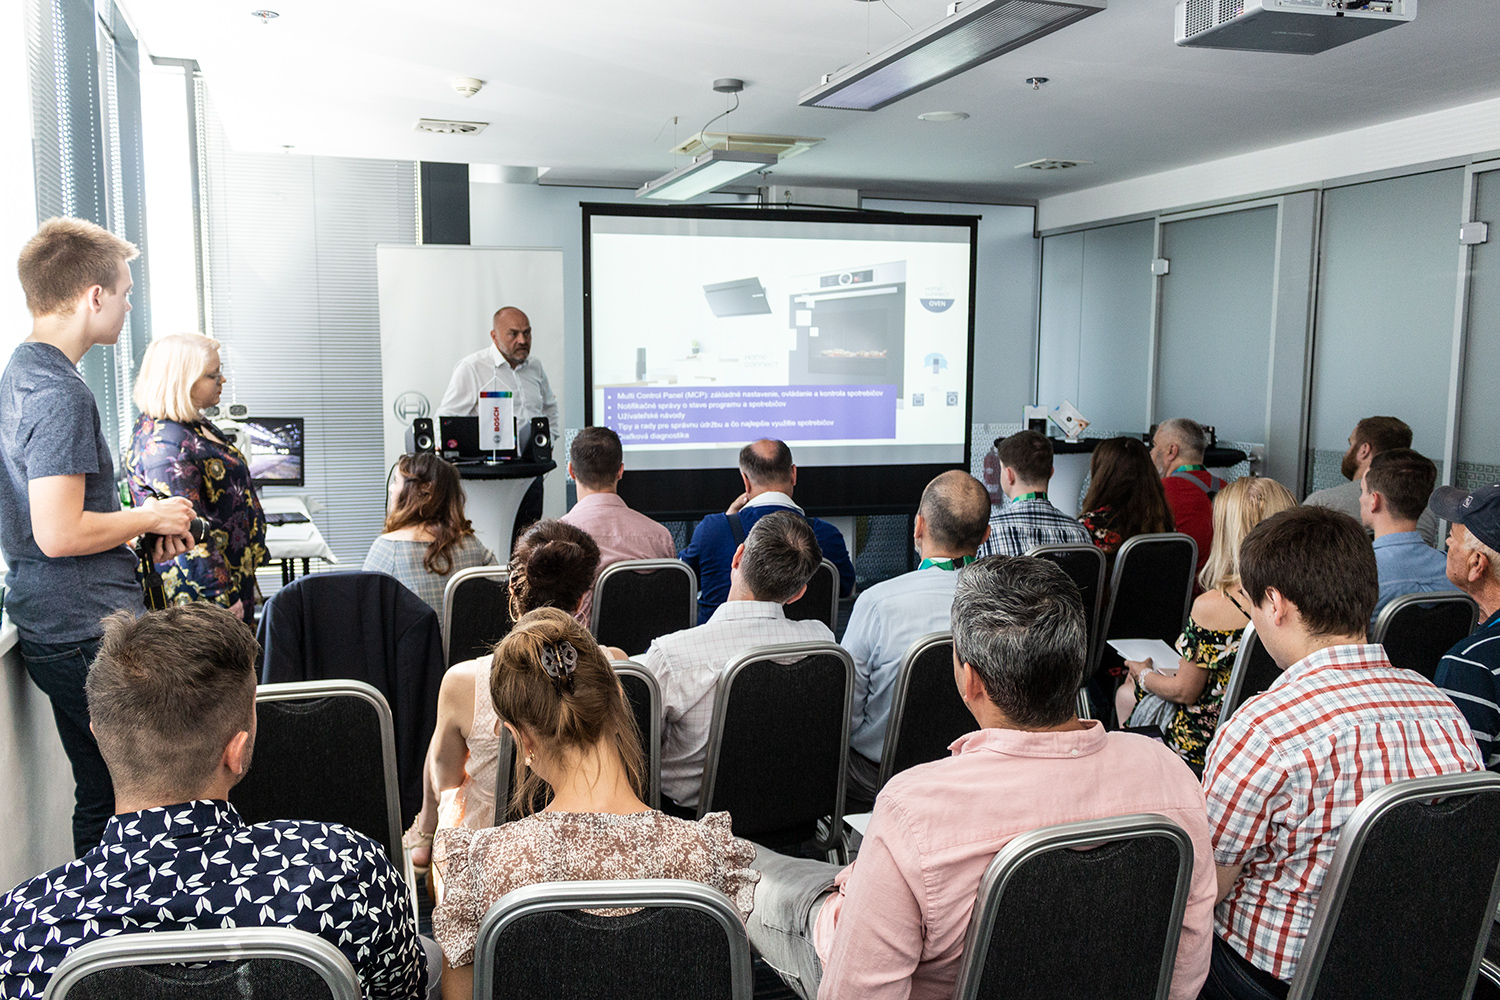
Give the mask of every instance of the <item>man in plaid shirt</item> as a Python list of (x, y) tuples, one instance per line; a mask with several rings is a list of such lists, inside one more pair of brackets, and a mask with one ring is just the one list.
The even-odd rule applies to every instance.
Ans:
[(1007, 499), (1006, 504), (991, 511), (989, 537), (978, 550), (978, 557), (994, 555), (1023, 556), (1038, 546), (1061, 544), (1091, 545), (1091, 534), (1081, 523), (1058, 510), (1049, 500), (1047, 490), (1053, 474), (1053, 446), (1047, 437), (1035, 431), (1025, 430), (995, 442), (1000, 467), (1000, 485)]
[(1365, 630), (1379, 591), (1373, 550), (1361, 526), (1347, 515), (1326, 508), (1305, 506), (1270, 517), (1255, 527), (1240, 548), (1240, 573), (1256, 634), (1284, 672), (1265, 692), (1246, 701), (1221, 727), (1209, 749), (1204, 780), (1219, 886), (1211, 969), (1201, 997), (1216, 1000), (1261, 1000), (1286, 996), (1343, 825), (1364, 796), (1396, 780), (1479, 770), (1482, 765), (1470, 728), (1452, 701), (1419, 674), (1394, 668), (1380, 646), (1365, 644)]

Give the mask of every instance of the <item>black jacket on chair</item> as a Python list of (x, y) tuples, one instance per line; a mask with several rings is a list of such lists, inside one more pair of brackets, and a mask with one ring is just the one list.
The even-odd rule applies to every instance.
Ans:
[(388, 702), (393, 714), (403, 827), (410, 824), (422, 805), (422, 766), (435, 725), (440, 684), (444, 671), (439, 615), (395, 578), (379, 573), (355, 572), (310, 575), (281, 589), (263, 609), (257, 637), (262, 647), (261, 683), (275, 683), (346, 678), (366, 682), (380, 691)]

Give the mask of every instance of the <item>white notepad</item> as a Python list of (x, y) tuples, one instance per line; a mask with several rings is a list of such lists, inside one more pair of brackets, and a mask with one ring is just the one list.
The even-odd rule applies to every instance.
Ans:
[(1108, 644), (1126, 660), (1139, 662), (1150, 659), (1155, 670), (1164, 674), (1173, 674), (1177, 671), (1181, 655), (1164, 641), (1157, 639), (1120, 639), (1109, 640)]

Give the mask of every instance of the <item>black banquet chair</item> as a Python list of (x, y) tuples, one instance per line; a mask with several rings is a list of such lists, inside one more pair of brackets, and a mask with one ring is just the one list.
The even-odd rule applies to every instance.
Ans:
[(463, 569), (451, 575), (445, 587), (442, 614), (443, 653), (446, 666), (489, 655), (496, 644), (508, 634), (513, 625), (510, 613), (507, 566), (481, 566)]
[(954, 997), (958, 1000), (1163, 1000), (1168, 997), (1195, 861), (1189, 836), (1168, 818), (1152, 813), (1048, 826), (1013, 838), (995, 857), (981, 881), (969, 926)]
[(333, 945), (318, 936), (292, 928), (264, 927), (128, 933), (95, 940), (73, 949), (56, 970), (43, 995), (48, 1000), (360, 1000), (361, 985), (348, 958)]
[[(697, 812), (698, 819), (710, 812), (729, 811), (736, 836), (794, 854), (797, 845), (814, 836), (818, 819), (843, 816), (850, 716), (854, 671), (852, 659), (842, 647), (830, 642), (807, 642), (756, 647), (730, 662), (717, 680), (704, 775)], [(831, 823), (824, 850), (840, 852), (840, 823)]]
[(838, 604), (841, 585), (840, 572), (830, 560), (823, 559), (811, 578), (802, 597), (785, 605), (784, 611), (787, 620), (821, 620), (833, 631), (837, 631), (838, 617)]
[(1480, 615), (1479, 605), (1468, 595), (1457, 590), (1403, 595), (1390, 601), (1379, 613), (1370, 641), (1382, 645), (1394, 666), (1415, 671), (1432, 681), (1444, 654), (1473, 631)]
[(951, 632), (931, 633), (915, 641), (908, 649), (898, 669), (881, 756), (878, 786), (882, 788), (892, 776), (913, 766), (949, 756), (948, 745), (979, 726), (959, 696), (955, 685), (952, 662), (953, 642)]
[(1346, 821), (1325, 879), (1288, 995), (1289, 1000), (1338, 1000), (1377, 997), (1387, 1000), (1466, 1000), (1474, 990), (1500, 891), (1500, 775), (1482, 772), (1397, 781), (1370, 793)]
[(1114, 687), (1106, 682), (1108, 666), (1122, 664), (1121, 658), (1107, 643), (1113, 639), (1159, 639), (1171, 644), (1179, 637), (1191, 605), (1197, 558), (1197, 543), (1185, 533), (1146, 533), (1129, 538), (1117, 551), (1108, 598), (1100, 623), (1097, 640), (1093, 643), (1094, 657), (1086, 674), (1087, 683), (1100, 718), (1109, 719), (1113, 712)]
[(1086, 630), (1089, 642), (1088, 661), (1091, 665), (1095, 661), (1099, 618), (1105, 589), (1106, 559), (1102, 550), (1093, 544), (1040, 545), (1027, 552), (1027, 556), (1045, 559), (1058, 565), (1079, 588), (1084, 607)]
[[(734, 904), (717, 890), (697, 882), (667, 879), (538, 883), (515, 890), (498, 899), (481, 920), (474, 951), (474, 1000), (600, 1000), (750, 1000), (752, 993), (751, 954), (744, 926)], [(644, 907), (633, 913), (615, 916), (594, 915), (583, 910)]]
[(1282, 669), (1276, 663), (1257, 636), (1253, 624), (1247, 624), (1244, 629), (1221, 704), (1216, 730), (1221, 729), (1227, 720), (1244, 702), (1268, 689), (1282, 673)]
[(612, 663), (636, 722), (647, 773), (647, 804), (656, 809), (660, 809), (660, 755), (662, 735), (662, 713), (660, 688), (654, 676), (638, 663), (627, 660)]
[(600, 644), (616, 646), (633, 655), (646, 653), (653, 639), (697, 625), (697, 578), (690, 566), (678, 559), (621, 560), (608, 566), (599, 575), (594, 585), (590, 624), (590, 632)]

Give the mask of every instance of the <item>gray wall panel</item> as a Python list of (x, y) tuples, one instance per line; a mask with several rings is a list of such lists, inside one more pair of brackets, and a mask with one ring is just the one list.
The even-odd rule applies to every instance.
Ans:
[(1042, 405), (1055, 405), (1067, 398), (1082, 406), (1079, 396), (1085, 232), (1046, 237), (1042, 242), (1037, 401)]
[[(1495, 388), (1500, 366), (1500, 171), (1479, 174), (1475, 177), (1476, 201), (1473, 218), (1491, 223), (1489, 243), (1473, 247), (1470, 274), (1467, 337), (1464, 355), (1464, 377), (1462, 385), (1458, 454), (1460, 479), (1472, 465), (1500, 466), (1500, 403)], [(1495, 471), (1474, 470), (1477, 481), (1495, 482)], [(1479, 482), (1463, 483), (1470, 488)]]
[(1148, 405), (1151, 287), (1150, 261), (1153, 253), (1155, 222), (1145, 221), (1084, 232), (1083, 278), (1080, 317), (1080, 358), (1076, 404), (1095, 427), (1131, 432), (1147, 430)]

